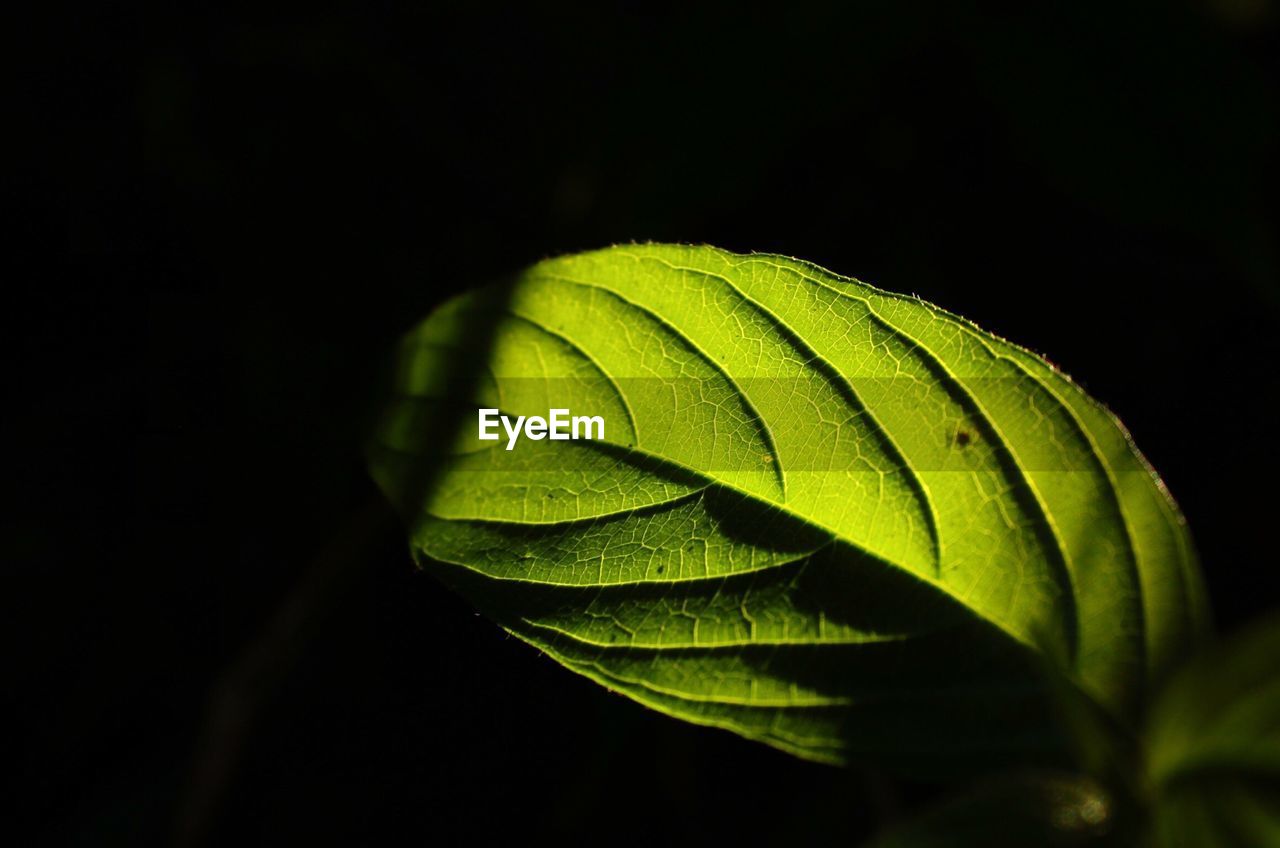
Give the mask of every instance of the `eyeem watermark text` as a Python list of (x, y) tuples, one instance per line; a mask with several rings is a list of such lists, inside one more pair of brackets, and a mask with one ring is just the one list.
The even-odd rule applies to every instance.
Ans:
[(600, 416), (571, 416), (569, 409), (550, 409), (547, 417), (537, 416), (517, 416), (514, 420), (493, 408), (480, 408), (478, 412), (478, 436), (480, 440), (496, 441), (501, 439), (501, 434), (497, 431), (500, 424), (508, 439), (505, 450), (512, 451), (521, 434), (532, 440), (547, 438), (553, 440), (595, 440), (604, 438), (604, 419)]

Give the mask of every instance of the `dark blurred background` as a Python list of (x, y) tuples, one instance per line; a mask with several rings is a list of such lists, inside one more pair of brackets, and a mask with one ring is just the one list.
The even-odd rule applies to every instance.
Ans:
[(916, 293), (1049, 356), (1119, 414), (1185, 509), (1201, 551), (1220, 629), (1228, 631), (1280, 604), (1272, 585), (1276, 422), (1265, 406), (1276, 397), (1280, 307), (1277, 5), (1268, 0), (1061, 4), (852, 3), (761, 12), (655, 3), (472, 12), (342, 1), (300, 11), (183, 7), (145, 18), (103, 5), (13, 32), (30, 57), (10, 79), (6, 194), (20, 212), (7, 231), (4, 325), (10, 482), (20, 497), (3, 515), (7, 727), (3, 751), (20, 805), (10, 824), (52, 843), (387, 843), (436, 837), (758, 839), (781, 833), (856, 840), (930, 791), (800, 762), (717, 731), (682, 726), (601, 691), (506, 636), (413, 566), (362, 467), (361, 444), (395, 338), (446, 296), (557, 253), (650, 238), (792, 254), (896, 291)]

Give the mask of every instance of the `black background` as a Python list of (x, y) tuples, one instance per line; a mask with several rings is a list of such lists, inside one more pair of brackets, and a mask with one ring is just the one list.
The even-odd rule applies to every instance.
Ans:
[(1280, 288), (1276, 7), (1265, 0), (1212, 2), (938, 5), (894, 2), (761, 12), (651, 3), (577, 10), (431, 11), (427, 4), (332, 3), (303, 12), (186, 9), (144, 19), (114, 9), (76, 10), (17, 34), (31, 57), (10, 80), (10, 112), (21, 116), (5, 180), (20, 214), (8, 230), (5, 321), (9, 481), (20, 497), (3, 516), (8, 769), (23, 802), (12, 823), (56, 842), (221, 844), (253, 836), (347, 845), (434, 837), (650, 836), (676, 841), (822, 833), (852, 841), (932, 791), (808, 764), (715, 731), (685, 727), (605, 693), (503, 635), (412, 565), (363, 470), (360, 447), (394, 339), (447, 295), (554, 254), (629, 240), (687, 241), (792, 254), (893, 290), (916, 293), (1047, 355), (1120, 414), (1184, 508), (1198, 543), (1221, 631), (1272, 610), (1274, 445)]

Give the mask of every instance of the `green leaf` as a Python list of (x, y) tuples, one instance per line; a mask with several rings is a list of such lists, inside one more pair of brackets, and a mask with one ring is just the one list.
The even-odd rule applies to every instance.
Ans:
[(1176, 674), (1154, 704), (1147, 726), (1148, 769), (1153, 791), (1155, 828), (1160, 846), (1247, 846), (1280, 844), (1280, 616), (1272, 616), (1206, 652)]
[[(1204, 603), (1192, 549), (1177, 509), (1116, 420), (1045, 361), (919, 299), (890, 294), (806, 263), (773, 255), (737, 255), (706, 247), (636, 245), (547, 260), (506, 285), (473, 292), (443, 305), (403, 341), (396, 391), (371, 450), (372, 472), (407, 519), (417, 560), (509, 630), (568, 667), (653, 708), (698, 723), (723, 727), (812, 759), (843, 763), (854, 756), (928, 770), (1009, 757), (1052, 760), (1061, 752), (1041, 678), (1048, 661), (1107, 713), (1128, 721), (1143, 707), (1148, 691), (1205, 629)], [(478, 441), (477, 407), (545, 417), (553, 407), (606, 420), (604, 441)], [(445, 420), (462, 422), (457, 438), (440, 438)], [(456, 375), (467, 367), (479, 375), (464, 389)]]

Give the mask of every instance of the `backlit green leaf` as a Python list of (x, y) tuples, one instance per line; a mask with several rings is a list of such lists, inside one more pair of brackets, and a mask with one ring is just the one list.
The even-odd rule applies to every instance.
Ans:
[[(770, 255), (736, 255), (705, 247), (636, 245), (544, 261), (505, 286), (475, 291), (442, 306), (404, 340), (394, 400), (370, 452), (374, 475), (405, 515), (418, 561), (515, 634), (581, 674), (665, 713), (732, 730), (813, 759), (841, 762), (859, 756), (910, 767), (1019, 756), (1052, 758), (1058, 747), (1039, 677), (1049, 660), (1104, 710), (1125, 721), (1140, 710), (1148, 690), (1204, 629), (1203, 601), (1191, 546), (1177, 511), (1116, 420), (1043, 360), (921, 300), (887, 293), (799, 261)], [(543, 417), (554, 407), (605, 420), (604, 440), (478, 440), (477, 409)], [(461, 422), (456, 437), (440, 422)]]

